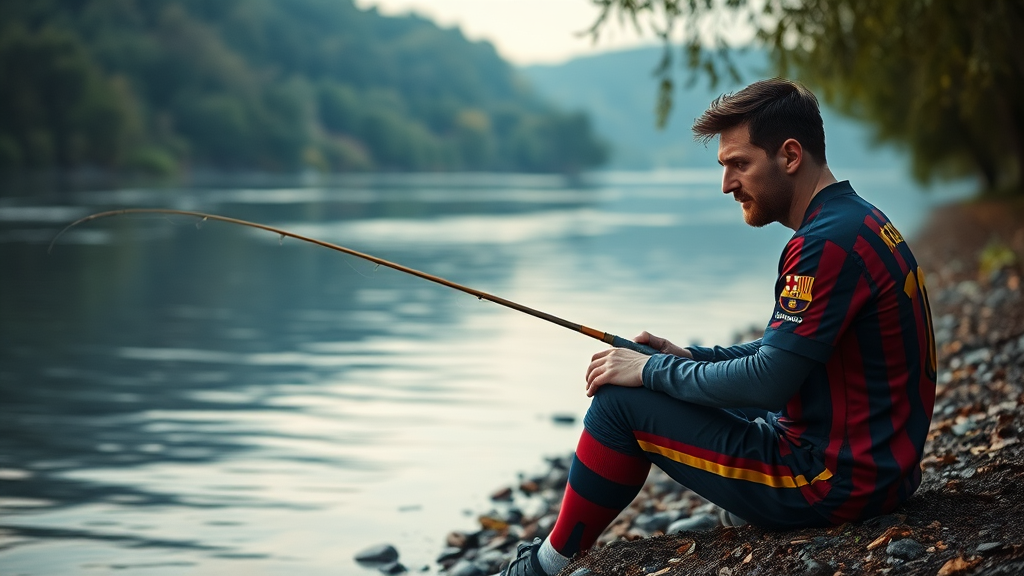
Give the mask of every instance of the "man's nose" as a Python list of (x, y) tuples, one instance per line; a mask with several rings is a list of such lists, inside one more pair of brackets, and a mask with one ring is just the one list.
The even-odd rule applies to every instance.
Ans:
[(722, 190), (723, 194), (731, 194), (740, 188), (738, 180), (732, 177), (728, 170), (723, 171)]

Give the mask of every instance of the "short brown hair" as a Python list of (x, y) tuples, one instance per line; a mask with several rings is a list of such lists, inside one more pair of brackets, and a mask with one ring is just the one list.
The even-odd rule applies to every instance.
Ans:
[(715, 99), (708, 108), (694, 123), (692, 127), (696, 140), (706, 143), (724, 131), (742, 124), (748, 124), (751, 143), (764, 150), (770, 155), (775, 153), (787, 139), (794, 138), (820, 164), (825, 164), (825, 135), (817, 99), (807, 88), (798, 83), (779, 77), (755, 82), (735, 93), (724, 94)]

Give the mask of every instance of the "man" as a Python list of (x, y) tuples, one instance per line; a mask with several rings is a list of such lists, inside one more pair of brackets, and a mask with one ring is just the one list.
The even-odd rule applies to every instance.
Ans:
[(911, 496), (920, 483), (920, 462), (934, 402), (935, 372), (934, 341), (923, 275), (906, 243), (884, 214), (857, 195), (848, 182), (837, 182), (826, 163), (824, 132), (816, 98), (805, 87), (781, 78), (757, 82), (734, 94), (718, 97), (693, 125), (695, 136), (706, 141), (719, 136), (718, 160), (723, 167), (723, 192), (741, 203), (745, 222), (757, 228), (776, 221), (796, 231), (780, 257), (775, 306), (762, 339), (725, 348), (681, 347), (645, 332), (635, 339), (662, 352), (649, 357), (618, 347), (595, 353), (586, 375), (586, 391), (594, 400), (586, 416), (558, 520), (547, 540), (523, 546), (505, 573), (510, 576), (553, 576), (575, 555), (587, 551), (610, 522), (638, 494), (653, 462), (682, 484), (723, 508), (731, 517), (766, 527), (793, 528), (855, 521), (888, 512)]

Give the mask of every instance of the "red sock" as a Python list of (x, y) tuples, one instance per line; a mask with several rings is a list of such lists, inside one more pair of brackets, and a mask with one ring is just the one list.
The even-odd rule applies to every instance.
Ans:
[(557, 521), (549, 538), (552, 547), (563, 556), (570, 557), (591, 547), (603, 531), (615, 518), (638, 494), (646, 479), (650, 468), (650, 461), (643, 457), (630, 456), (616, 451), (600, 443), (584, 429), (570, 469), (568, 482)]

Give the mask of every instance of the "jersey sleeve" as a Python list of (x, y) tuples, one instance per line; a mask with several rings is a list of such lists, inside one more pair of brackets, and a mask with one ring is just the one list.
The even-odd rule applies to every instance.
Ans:
[(763, 343), (804, 356), (823, 363), (827, 361), (839, 339), (873, 294), (873, 289), (857, 256), (851, 254), (832, 241), (814, 236), (796, 236), (788, 243), (780, 262), (780, 274), (775, 287), (775, 306), (763, 338)]
[(743, 357), (756, 354), (761, 345), (761, 338), (754, 341), (735, 345), (727, 347), (716, 346), (712, 347), (692, 346), (686, 347), (691, 354), (694, 360), (715, 362)]
[(645, 387), (691, 403), (718, 408), (757, 408), (767, 410), (778, 410), (796, 393), (816, 363), (804, 356), (768, 346), (759, 346), (755, 353), (721, 361), (698, 361), (676, 356), (660, 354), (653, 355), (645, 364), (642, 380)]

